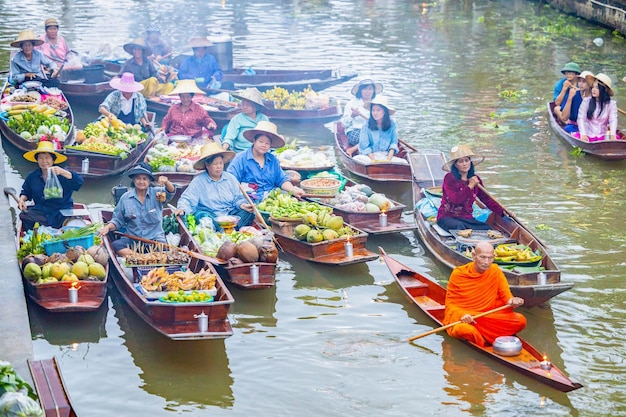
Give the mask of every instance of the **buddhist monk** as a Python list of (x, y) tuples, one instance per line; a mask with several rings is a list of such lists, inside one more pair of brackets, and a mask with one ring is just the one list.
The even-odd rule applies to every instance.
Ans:
[[(513, 297), (506, 279), (503, 273), (497, 265), (492, 263), (495, 256), (493, 245), (488, 242), (479, 242), (472, 253), (473, 262), (458, 267), (453, 270), (447, 288), (445, 307), (444, 325), (458, 321), (462, 323), (447, 329), (448, 334), (453, 337), (467, 340), (481, 346), (490, 345), (498, 336), (512, 336), (526, 327), (526, 320), (523, 315), (512, 311), (515, 307), (523, 305), (524, 299), (517, 297)], [(511, 310), (507, 309), (473, 320), (472, 316), (501, 306), (507, 304), (512, 306)]]

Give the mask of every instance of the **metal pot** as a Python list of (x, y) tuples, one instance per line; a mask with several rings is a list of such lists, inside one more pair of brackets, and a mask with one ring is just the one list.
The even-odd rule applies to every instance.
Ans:
[(493, 344), (493, 348), (494, 352), (502, 356), (515, 356), (519, 355), (522, 349), (522, 344), (519, 338), (514, 336), (501, 336), (496, 338)]

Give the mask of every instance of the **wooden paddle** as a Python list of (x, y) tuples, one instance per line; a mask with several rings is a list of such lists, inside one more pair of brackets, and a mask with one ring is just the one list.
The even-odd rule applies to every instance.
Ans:
[(479, 183), (477, 186), (502, 208), (507, 215), (517, 221), (518, 224), (525, 230), (540, 244), (545, 247), (548, 246), (538, 237), (526, 226), (523, 223), (520, 219), (518, 219), (516, 215), (511, 212), (488, 191)]
[(622, 114), (626, 115), (626, 111), (622, 110), (623, 109), (618, 108), (618, 112)]
[(265, 229), (271, 232), (272, 239), (278, 249), (282, 252), (285, 252), (275, 237), (271, 228), (267, 224), (264, 219), (262, 215), (258, 210), (258, 209), (245, 190), (241, 184), (239, 184), (240, 191), (242, 192), (248, 203), (252, 205), (256, 217), (260, 219), (261, 222)]
[[(411, 342), (417, 339), (442, 331), (459, 324), (464, 323), (460, 320), (455, 322), (432, 330), (412, 337), (407, 340)], [(472, 320), (500, 311), (504, 310), (508, 308), (512, 308), (512, 305), (507, 304), (497, 308), (472, 316)]]
[(19, 204), (19, 200), (17, 196), (17, 193), (15, 189), (11, 187), (6, 187), (3, 189), (4, 193), (7, 197), (10, 196), (15, 200), (15, 202)]
[(178, 250), (183, 252), (194, 258), (208, 262), (214, 265), (224, 265), (229, 262), (216, 258), (212, 257), (196, 252), (164, 243), (131, 235), (123, 233), (118, 231), (114, 231), (115, 234), (124, 237), (144, 243), (150, 244), (158, 246), (166, 247), (172, 250)]

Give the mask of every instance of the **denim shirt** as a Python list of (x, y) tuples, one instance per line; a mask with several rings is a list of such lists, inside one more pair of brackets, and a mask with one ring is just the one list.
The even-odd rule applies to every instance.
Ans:
[(364, 125), (361, 130), (359, 142), (359, 154), (366, 155), (376, 152), (387, 152), (391, 149), (394, 149), (394, 154), (398, 152), (398, 140), (396, 124), (392, 119), (390, 128), (386, 130), (371, 130), (367, 124)]
[[(166, 243), (162, 222), (163, 217), (162, 212), (164, 203), (161, 203), (156, 200), (156, 187), (149, 187), (143, 205), (137, 195), (136, 189), (132, 188), (123, 195), (114, 210), (112, 221), (118, 231), (125, 227), (128, 234), (148, 239)], [(174, 194), (166, 191), (166, 202), (170, 200)]]
[(204, 83), (198, 83), (198, 86), (205, 89), (211, 81), (211, 77), (214, 76), (217, 81), (221, 81), (223, 77), (223, 73), (216, 60), (212, 55), (208, 54), (203, 57), (204, 58), (199, 59), (194, 56), (189, 57), (183, 61), (179, 69), (178, 74), (178, 79), (189, 79), (204, 78)]
[(261, 199), (274, 188), (280, 188), (284, 183), (290, 181), (280, 166), (278, 158), (269, 152), (265, 154), (265, 162), (262, 169), (258, 162), (254, 159), (251, 148), (247, 150), (237, 154), (228, 167), (227, 172), (233, 174), (238, 181), (242, 183), (255, 184), (258, 186), (257, 191), (257, 196)]
[(216, 216), (227, 215), (234, 209), (238, 208), (247, 201), (240, 191), (237, 179), (230, 172), (223, 172), (220, 179), (216, 181), (210, 177), (206, 171), (204, 171), (196, 176), (191, 182), (178, 201), (178, 208), (184, 210), (185, 214), (192, 214), (198, 211), (212, 211)]
[(38, 78), (42, 79), (46, 78), (42, 70), (42, 65), (50, 68), (53, 70), (57, 69), (57, 65), (53, 62), (41, 52), (37, 50), (33, 50), (31, 60), (29, 62), (22, 51), (18, 52), (14, 57), (10, 64), (11, 78), (14, 83), (19, 84), (25, 82), (25, 73), (32, 73), (36, 74)]

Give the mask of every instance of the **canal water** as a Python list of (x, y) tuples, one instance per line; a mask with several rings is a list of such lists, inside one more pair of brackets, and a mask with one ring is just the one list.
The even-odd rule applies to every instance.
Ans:
[[(125, 56), (120, 46), (140, 35), (149, 23), (159, 23), (177, 52), (186, 53), (185, 44), (189, 37), (221, 32), (232, 36), (235, 66), (258, 68), (350, 68), (382, 82), (394, 108), (400, 136), (416, 147), (446, 151), (462, 142), (487, 158), (477, 169), (489, 190), (543, 239), (562, 272), (562, 280), (576, 285), (544, 307), (521, 310), (529, 322), (522, 334), (584, 388), (565, 395), (505, 368), (440, 333), (409, 344), (405, 340), (434, 326), (405, 299), (380, 261), (340, 268), (320, 267), (281, 253), (275, 289), (249, 292), (232, 290), (236, 301), (229, 314), (236, 334), (223, 341), (171, 342), (153, 332), (127, 307), (113, 286), (105, 308), (90, 316), (49, 315), (29, 305), (36, 357), (58, 356), (73, 401), (80, 416), (170, 415), (293, 415), (586, 416), (626, 415), (625, 352), (624, 348), (626, 244), (624, 214), (626, 162), (604, 162), (576, 153), (549, 129), (546, 108), (562, 66), (573, 59), (594, 73), (603, 72), (612, 77), (618, 102), (626, 109), (624, 38), (531, 1), (442, 0), (433, 2), (365, 0), (169, 1), (155, 0), (151, 2), (87, 0), (48, 2), (22, 0), (18, 9), (1, 0), (4, 20), (0, 25), (0, 61), (8, 62), (9, 44), (25, 27), (40, 30), (44, 20), (53, 15), (61, 21), (61, 32), (75, 49), (94, 54), (106, 42), (114, 55)], [(374, 251), (379, 245), (404, 263), (445, 285), (450, 272), (425, 251), (414, 232), (370, 238), (367, 246)], [(279, 126), (281, 132), (310, 146), (326, 146), (333, 155), (331, 126)], [(124, 180), (122, 176), (85, 184), (75, 199), (96, 205), (111, 204), (110, 188)], [(3, 140), (8, 183), (17, 188), (31, 167)], [(376, 189), (410, 205), (410, 187), (373, 185)], [(80, 128), (97, 115), (96, 109), (77, 104), (73, 106)], [(326, 91), (347, 102), (352, 81)]]

